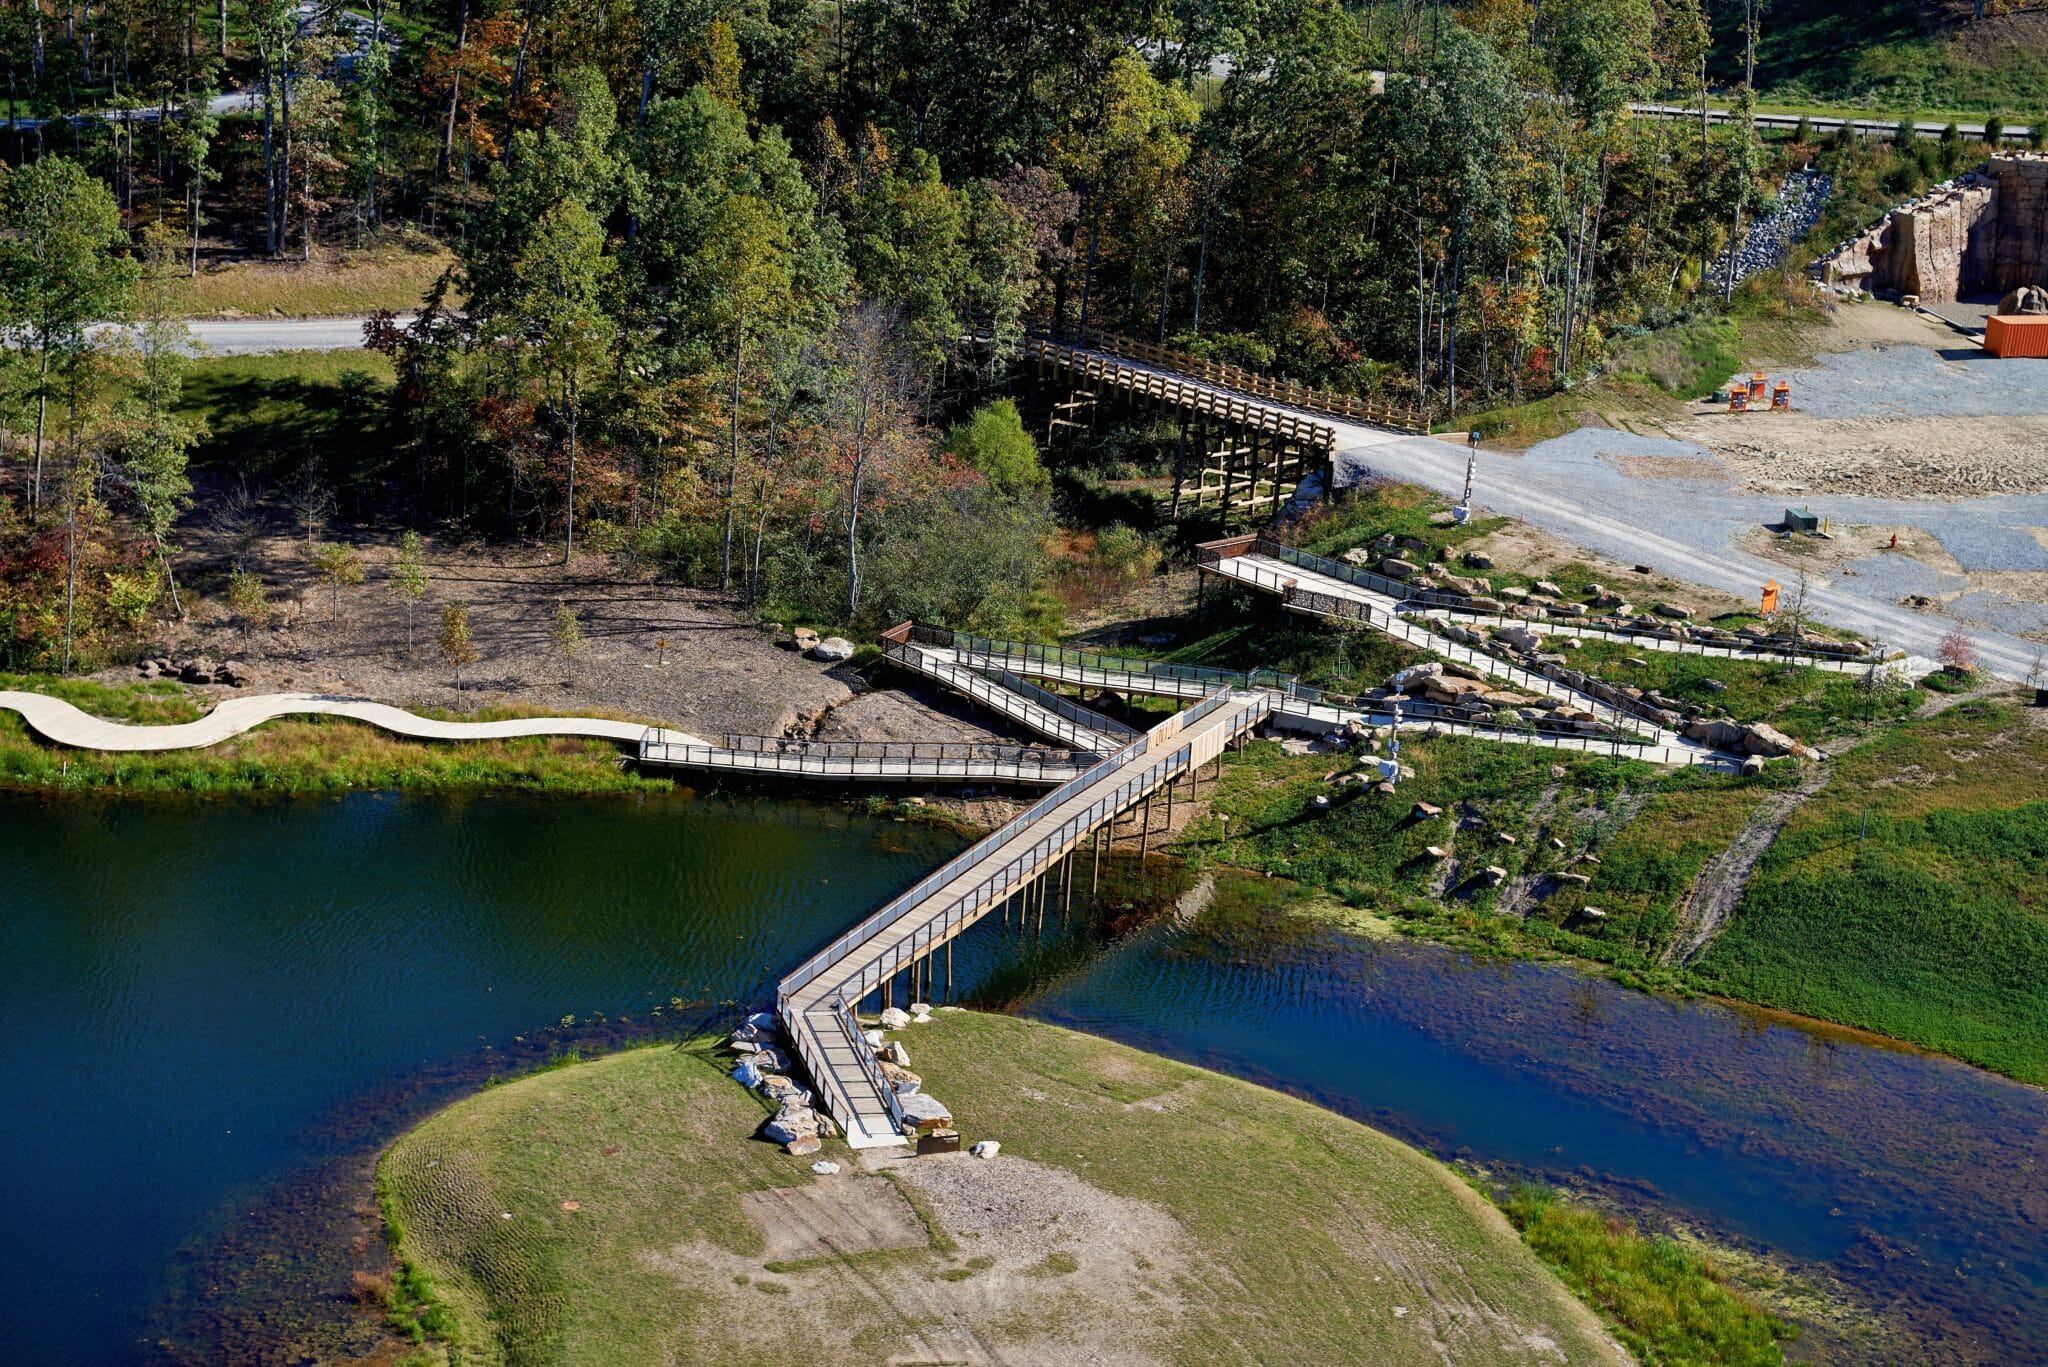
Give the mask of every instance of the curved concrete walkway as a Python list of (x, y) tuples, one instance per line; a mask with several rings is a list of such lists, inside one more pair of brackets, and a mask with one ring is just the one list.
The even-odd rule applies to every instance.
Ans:
[[(539, 736), (590, 737), (636, 746), (649, 728), (640, 723), (573, 717), (547, 717), (475, 722), (446, 721), (421, 717), (394, 706), (346, 696), (305, 693), (280, 693), (228, 698), (199, 720), (176, 724), (128, 724), (95, 717), (60, 699), (32, 692), (0, 691), (0, 707), (18, 712), (38, 735), (61, 746), (100, 751), (161, 751), (208, 747), (282, 716), (341, 715), (408, 738), (463, 741)], [(664, 735), (679, 744), (707, 744), (699, 739), (672, 730)]]

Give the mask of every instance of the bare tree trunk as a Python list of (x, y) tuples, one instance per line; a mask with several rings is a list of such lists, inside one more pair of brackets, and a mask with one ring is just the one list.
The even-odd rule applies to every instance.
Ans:
[(744, 321), (735, 323), (735, 343), (730, 401), (728, 467), (725, 492), (725, 513), (722, 546), (720, 592), (730, 591), (732, 543), (735, 528), (737, 479), (740, 456), (739, 424), (744, 340)]

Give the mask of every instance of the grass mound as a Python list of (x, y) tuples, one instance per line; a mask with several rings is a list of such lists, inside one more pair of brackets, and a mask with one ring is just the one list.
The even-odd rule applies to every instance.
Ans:
[[(834, 1143), (827, 1151), (849, 1169), (829, 1179), (749, 1136), (762, 1112), (709, 1058), (675, 1049), (639, 1050), (495, 1087), (429, 1119), (387, 1151), (379, 1178), (396, 1248), (408, 1271), (393, 1296), (407, 1320), (434, 1319), (464, 1362), (881, 1360), (968, 1340), (996, 1356), (1058, 1361), (1097, 1354), (1165, 1361), (1526, 1362), (1539, 1335), (1572, 1361), (1615, 1360), (1592, 1317), (1550, 1276), (1496, 1210), (1437, 1163), (1374, 1131), (1296, 1099), (1068, 1031), (1007, 1017), (947, 1012), (908, 1039), (929, 1089), (956, 1106), (968, 1138), (1000, 1137), (1001, 1157), (908, 1160), (873, 1178)], [(1059, 1220), (1004, 1223), (1003, 1211), (1064, 1201)], [(834, 1231), (840, 1251), (794, 1249), (808, 1229)], [(887, 1247), (861, 1246), (878, 1227), (908, 1232)], [(839, 1220), (849, 1201), (880, 1202), (851, 1224)]]

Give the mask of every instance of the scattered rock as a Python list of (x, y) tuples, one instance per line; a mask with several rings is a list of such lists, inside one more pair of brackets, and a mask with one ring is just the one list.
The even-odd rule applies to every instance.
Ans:
[(1498, 887), (1507, 880), (1508, 872), (1504, 867), (1498, 866), (1486, 866), (1481, 875), (1481, 881), (1488, 887)]
[(927, 1131), (950, 1127), (952, 1119), (950, 1111), (945, 1105), (929, 1095), (921, 1092), (899, 1098), (906, 1130), (917, 1131)]
[(1743, 760), (1740, 772), (1744, 777), (1756, 777), (1763, 773), (1765, 766), (1765, 759), (1760, 755), (1749, 755)]
[(1602, 920), (1607, 919), (1609, 913), (1600, 907), (1592, 906), (1581, 907), (1581, 914), (1589, 919), (1596, 920)]
[(1479, 570), (1490, 570), (1495, 567), (1495, 563), (1491, 557), (1481, 552), (1475, 551), (1466, 551), (1461, 558), (1465, 565), (1471, 568)]
[(1365, 548), (1353, 548), (1343, 552), (1341, 558), (1344, 563), (1357, 567), (1366, 567), (1372, 562), (1372, 553)]
[(811, 658), (826, 662), (841, 662), (851, 659), (856, 652), (856, 648), (852, 642), (840, 637), (831, 637), (818, 642), (809, 649), (808, 653)]
[(982, 1140), (972, 1146), (970, 1152), (975, 1158), (988, 1159), (995, 1157), (1000, 1151), (1001, 1146), (999, 1141), (991, 1140)]
[(910, 1066), (910, 1062), (907, 1049), (899, 1039), (888, 1043), (881, 1051), (881, 1055), (897, 1066), (906, 1068)]
[(1661, 602), (1654, 605), (1653, 611), (1659, 615), (1668, 618), (1678, 620), (1689, 620), (1695, 615), (1691, 609), (1679, 605)]
[(1444, 810), (1439, 806), (1425, 802), (1417, 802), (1412, 809), (1412, 816), (1417, 820), (1431, 820), (1441, 817)]
[(1418, 573), (1420, 567), (1410, 561), (1390, 556), (1381, 560), (1379, 564), (1379, 572), (1392, 578), (1409, 579)]
[(1703, 678), (1700, 683), (1711, 692), (1718, 694), (1728, 691), (1728, 685), (1723, 681), (1713, 678)]
[(910, 1022), (910, 1015), (901, 1009), (892, 1006), (883, 1009), (879, 1018), (883, 1030), (899, 1030), (907, 1027)]
[(1549, 770), (1549, 777), (1554, 780), (1562, 779), (1566, 777), (1567, 771), (1564, 765), (1552, 765)]
[(820, 1152), (822, 1145), (821, 1140), (815, 1135), (800, 1135), (791, 1139), (785, 1143), (785, 1151), (794, 1156), (809, 1156)]
[(820, 638), (814, 630), (798, 627), (791, 634), (789, 648), (799, 653), (807, 653), (820, 643)]
[(1532, 591), (1537, 594), (1553, 598), (1559, 598), (1563, 596), (1561, 588), (1552, 581), (1538, 579), (1531, 586)]
[(840, 1164), (830, 1160), (821, 1160), (811, 1165), (811, 1170), (816, 1174), (823, 1176), (829, 1176), (838, 1174), (840, 1170)]

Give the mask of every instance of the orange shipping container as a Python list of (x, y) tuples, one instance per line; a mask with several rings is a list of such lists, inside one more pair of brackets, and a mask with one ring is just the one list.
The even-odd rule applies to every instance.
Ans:
[(1985, 342), (1987, 350), (2000, 357), (2048, 357), (2048, 315), (1996, 315), (1988, 318)]

